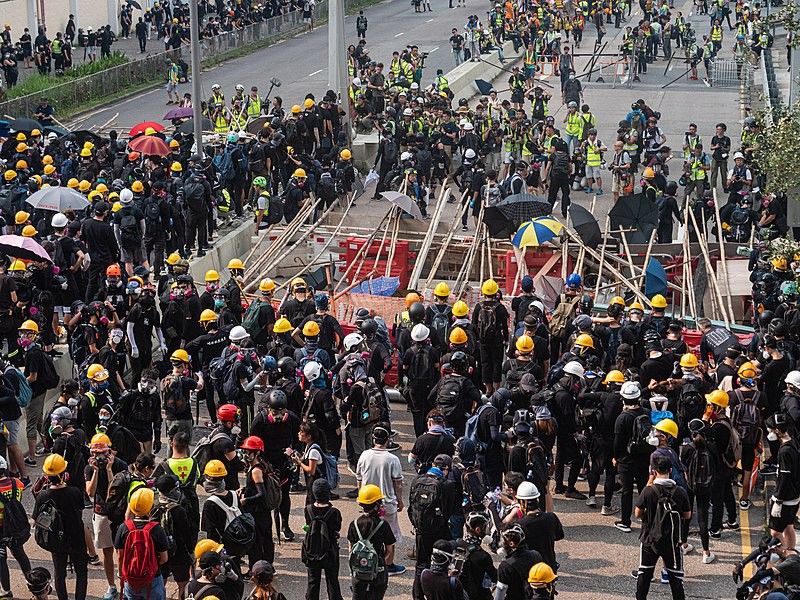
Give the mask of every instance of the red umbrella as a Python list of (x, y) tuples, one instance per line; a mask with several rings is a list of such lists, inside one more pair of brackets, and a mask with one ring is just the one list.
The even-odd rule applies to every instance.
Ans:
[(161, 138), (154, 136), (149, 136), (143, 135), (131, 140), (128, 145), (131, 150), (139, 152), (144, 155), (166, 156), (171, 153), (168, 145)]
[(145, 133), (146, 129), (153, 128), (157, 132), (162, 132), (165, 128), (162, 124), (154, 121), (146, 121), (136, 125), (130, 130), (129, 135), (132, 138)]

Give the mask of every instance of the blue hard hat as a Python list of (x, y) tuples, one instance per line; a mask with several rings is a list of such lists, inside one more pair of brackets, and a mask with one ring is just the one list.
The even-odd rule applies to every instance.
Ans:
[(525, 275), (521, 281), (521, 287), (524, 292), (532, 292), (534, 289), (534, 285), (533, 278), (529, 275)]
[(566, 279), (565, 286), (571, 288), (578, 288), (582, 287), (582, 279), (580, 275), (576, 273), (571, 273)]
[(263, 369), (266, 371), (273, 371), (277, 370), (277, 361), (273, 355), (267, 355), (263, 358), (262, 363)]
[(314, 298), (315, 306), (319, 309), (326, 309), (329, 304), (329, 300), (327, 294), (317, 293)]

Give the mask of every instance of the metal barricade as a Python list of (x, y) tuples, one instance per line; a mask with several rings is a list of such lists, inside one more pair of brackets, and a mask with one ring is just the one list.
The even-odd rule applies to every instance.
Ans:
[(738, 61), (732, 58), (716, 58), (711, 61), (710, 70), (710, 81), (711, 87), (732, 88), (737, 88), (741, 86), (749, 87), (752, 83), (752, 65), (747, 61)]

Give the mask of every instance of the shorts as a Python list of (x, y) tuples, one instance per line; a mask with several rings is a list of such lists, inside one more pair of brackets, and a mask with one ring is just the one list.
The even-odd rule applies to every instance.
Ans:
[(96, 54), (97, 52), (97, 47), (95, 46), (87, 46), (87, 53), (90, 54)]
[(397, 509), (397, 505), (384, 505), (385, 511), (383, 518), (388, 524), (398, 543), (402, 540), (402, 533), (400, 529)]
[(174, 420), (166, 419), (166, 430), (170, 441), (176, 433), (183, 432), (187, 434), (191, 441), (193, 425), (193, 421), (189, 419)]
[(100, 550), (108, 548), (113, 548), (114, 544), (110, 520), (108, 516), (92, 513), (92, 521), (95, 550)]
[(176, 92), (177, 88), (177, 84), (170, 82), (169, 81), (166, 85), (166, 91), (169, 93)]
[(511, 164), (517, 160), (517, 153), (513, 151), (503, 151), (503, 164)]
[(616, 176), (612, 177), (611, 190), (612, 194), (615, 193), (622, 193), (624, 185), (621, 179)]
[(166, 567), (175, 582), (188, 582), (190, 579), (191, 564), (187, 563), (183, 564), (179, 563), (173, 563), (172, 561), (168, 561), (164, 566)]
[(776, 518), (770, 515), (769, 522), (769, 528), (774, 531), (781, 532), (789, 525), (793, 525), (797, 516), (799, 504), (790, 505), (782, 504), (780, 516)]
[(11, 421), (3, 421), (7, 431), (7, 435), (6, 444), (9, 446), (18, 444), (19, 439), (20, 425), (19, 419)]
[(592, 167), (588, 166), (584, 169), (586, 169), (586, 177), (587, 179), (591, 178), (596, 180), (602, 178), (602, 171), (601, 167)]
[(126, 263), (130, 263), (136, 266), (143, 264), (145, 257), (144, 249), (142, 245), (141, 245), (136, 248), (132, 249), (122, 248), (121, 251), (122, 258), (122, 262)]
[[(41, 431), (44, 421), (43, 411), (44, 407), (45, 394), (43, 393), (32, 398), (28, 406), (23, 410), (26, 420), (26, 431), (27, 439), (36, 439)], [(30, 449), (33, 453), (34, 448)]]
[(754, 445), (742, 443), (741, 448), (741, 466), (744, 471), (752, 471), (755, 460), (756, 451)]

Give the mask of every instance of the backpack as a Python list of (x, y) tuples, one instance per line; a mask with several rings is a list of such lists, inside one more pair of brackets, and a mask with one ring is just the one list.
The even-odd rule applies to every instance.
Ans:
[(267, 219), (268, 224), (273, 225), (280, 223), (284, 216), (284, 199), (280, 196), (271, 196), (269, 198), (269, 205)]
[(384, 405), (384, 396), (382, 391), (377, 385), (373, 378), (368, 378), (368, 381), (359, 381), (353, 384), (353, 388), (357, 385), (362, 387), (362, 397), (366, 399), (366, 403), (362, 407), (357, 416), (357, 422), (359, 427), (367, 427), (380, 420)]
[(476, 413), (467, 419), (465, 431), (465, 437), (473, 443), (477, 453), (484, 453), (488, 447), (488, 443), (481, 440), (478, 435), (478, 427), (480, 416), (485, 409), (492, 405), (486, 404), (482, 404), (478, 409)]
[(406, 372), (408, 378), (409, 384), (415, 388), (421, 388), (430, 389), (433, 384), (433, 365), (431, 361), (431, 347), (426, 345), (416, 345), (416, 347), (411, 353), (411, 360), (408, 368)]
[(48, 499), (42, 505), (39, 513), (34, 522), (34, 539), (38, 546), (43, 549), (50, 552), (61, 551), (65, 542), (65, 533), (63, 519), (61, 512), (52, 499)]
[(552, 169), (551, 173), (563, 176), (569, 175), (569, 169), (570, 159), (568, 153), (561, 151), (555, 151), (552, 158)]
[(132, 464), (141, 452), (141, 447), (138, 440), (131, 430), (121, 424), (117, 421), (113, 421), (113, 429), (109, 434), (116, 456), (128, 464)]
[(228, 378), (232, 369), (233, 365), (237, 358), (237, 352), (232, 352), (224, 356), (224, 354), (214, 358), (209, 363), (209, 373), (215, 389), (221, 394), (223, 384)]
[(483, 501), (489, 491), (484, 473), (477, 464), (465, 469), (461, 476), (461, 480), (464, 497), (465, 507), (471, 508), (473, 507), (477, 508), (483, 506)]
[(731, 424), (736, 430), (742, 443), (751, 446), (757, 445), (761, 435), (761, 415), (758, 406), (758, 401), (760, 393), (757, 389), (751, 399), (746, 399), (739, 389), (735, 389), (733, 394), (738, 398), (739, 402), (733, 409), (731, 416)]
[(193, 175), (188, 178), (183, 184), (183, 197), (186, 204), (190, 209), (197, 211), (201, 209), (205, 193), (205, 189), (201, 178)]
[(678, 486), (669, 486), (655, 485), (654, 487), (658, 493), (658, 499), (655, 513), (647, 539), (642, 542), (652, 546), (664, 540), (669, 540), (673, 546), (677, 544), (680, 537), (681, 525), (681, 516), (674, 498), (674, 493)]
[(6, 380), (14, 390), (17, 397), (17, 401), (20, 408), (26, 408), (29, 404), (32, 398), (32, 389), (30, 385), (22, 372), (11, 364), (9, 364), (3, 373)]
[(263, 481), (266, 494), (262, 502), (264, 508), (268, 511), (276, 510), (280, 506), (282, 498), (282, 491), (279, 477), (273, 469), (267, 464), (263, 470)]
[(387, 164), (392, 164), (396, 161), (398, 154), (398, 147), (395, 141), (390, 138), (384, 142), (383, 151), (383, 158)]
[(270, 302), (266, 301), (254, 301), (249, 306), (242, 319), (242, 325), (253, 340), (258, 342), (267, 334), (260, 321), (261, 311), (267, 309), (272, 310), (274, 316), (274, 310)]
[(742, 449), (741, 444), (741, 440), (738, 432), (729, 421), (723, 419), (719, 421), (730, 430), (730, 439), (727, 448), (721, 452), (721, 457), (724, 464), (731, 469), (736, 469), (738, 463), (741, 459), (741, 453)]
[(532, 371), (533, 367), (537, 364), (532, 361), (520, 361), (517, 359), (509, 359), (508, 362), (509, 369), (505, 374), (506, 387), (510, 390), (517, 388), (523, 376), (524, 375)]
[(696, 448), (686, 465), (686, 478), (689, 489), (696, 493), (701, 490), (706, 491), (711, 490), (715, 476), (714, 462), (707, 448)]
[(41, 365), (42, 367), (37, 381), (48, 390), (56, 388), (60, 382), (60, 377), (57, 372), (52, 357), (43, 352), (43, 359)]
[(432, 308), (433, 314), (431, 321), (431, 328), (436, 334), (440, 349), (446, 349), (448, 337), (447, 336), (450, 325), (450, 307), (446, 305), (443, 311), (434, 305)]
[(213, 158), (212, 163), (217, 171), (220, 184), (225, 187), (232, 183), (235, 177), (236, 171), (236, 165), (234, 164), (233, 155), (235, 149), (228, 147), (226, 147), (224, 151)]
[(210, 501), (219, 507), (226, 514), (226, 524), (220, 541), (225, 547), (228, 553), (233, 556), (242, 556), (250, 550), (255, 540), (255, 521), (252, 515), (241, 511), (237, 494), (232, 492), (232, 505), (228, 506), (218, 495), (209, 495), (206, 501)]
[(486, 344), (492, 344), (498, 342), (500, 338), (499, 324), (497, 318), (496, 305), (493, 303), (481, 302), (477, 318), (477, 336), (481, 343)]
[(679, 422), (687, 425), (692, 419), (701, 418), (705, 410), (706, 404), (705, 398), (699, 387), (699, 383), (690, 380), (682, 385), (680, 392), (677, 409), (677, 414)]
[(150, 521), (141, 529), (137, 528), (133, 520), (128, 519), (124, 524), (128, 531), (120, 560), (120, 579), (126, 583), (135, 591), (148, 590), (154, 578), (161, 573), (151, 532), (159, 523), (155, 521)]
[(142, 239), (142, 233), (139, 228), (139, 224), (133, 212), (132, 208), (121, 216), (119, 225), (120, 231), (120, 238), (122, 247), (126, 249), (135, 249), (140, 246)]
[(323, 515), (315, 515), (307, 504), (305, 508), (306, 519), (308, 522), (308, 528), (301, 547), (301, 559), (303, 563), (307, 565), (311, 562), (317, 562), (325, 560), (332, 552), (334, 545), (329, 529), (327, 519), (333, 508), (329, 508)]
[(161, 382), (160, 387), (164, 407), (170, 409), (176, 414), (181, 413), (187, 409), (188, 402), (183, 393), (181, 382), (179, 377), (169, 373)]
[(212, 458), (211, 453), (213, 445), (216, 441), (230, 437), (223, 430), (214, 430), (206, 436), (202, 437), (197, 443), (190, 456), (194, 459), (198, 473), (203, 473), (206, 465)]
[(562, 296), (562, 300), (554, 310), (548, 324), (548, 328), (551, 335), (557, 338), (563, 338), (566, 332), (567, 327), (570, 322), (576, 306), (580, 300), (580, 296), (576, 296), (567, 302)]
[(423, 473), (416, 477), (412, 483), (409, 498), (409, 517), (416, 531), (421, 532), (434, 532), (440, 530), (447, 521), (442, 512), (442, 480), (433, 474)]
[(161, 202), (159, 198), (150, 196), (144, 205), (143, 209), (145, 220), (146, 230), (149, 232), (156, 232), (161, 226)]
[(356, 581), (373, 581), (377, 578), (380, 566), (381, 559), (371, 541), (372, 538), (385, 522), (381, 519), (366, 538), (362, 536), (356, 519), (354, 525), (358, 539), (352, 546), (349, 560), (351, 575)]
[(646, 413), (635, 416), (632, 426), (632, 434), (627, 446), (627, 452), (631, 455), (638, 455), (647, 454), (652, 448), (647, 440), (650, 434), (652, 427), (650, 416)]
[(463, 407), (462, 391), (464, 386), (465, 376), (452, 374), (441, 380), (437, 393), (436, 404), (442, 411), (446, 419), (453, 419), (462, 416), (464, 412)]
[(316, 447), (322, 456), (323, 475), (328, 482), (332, 491), (338, 488), (340, 478), (338, 468), (338, 461), (337, 457), (324, 451), (318, 444), (313, 444), (312, 447)]
[(0, 502), (3, 507), (3, 515), (2, 532), (0, 538), (6, 545), (22, 546), (30, 537), (31, 529), (27, 513), (20, 500), (21, 492), (18, 492), (14, 486), (14, 480), (12, 480), (12, 487), (10, 495), (4, 494), (0, 495)]

